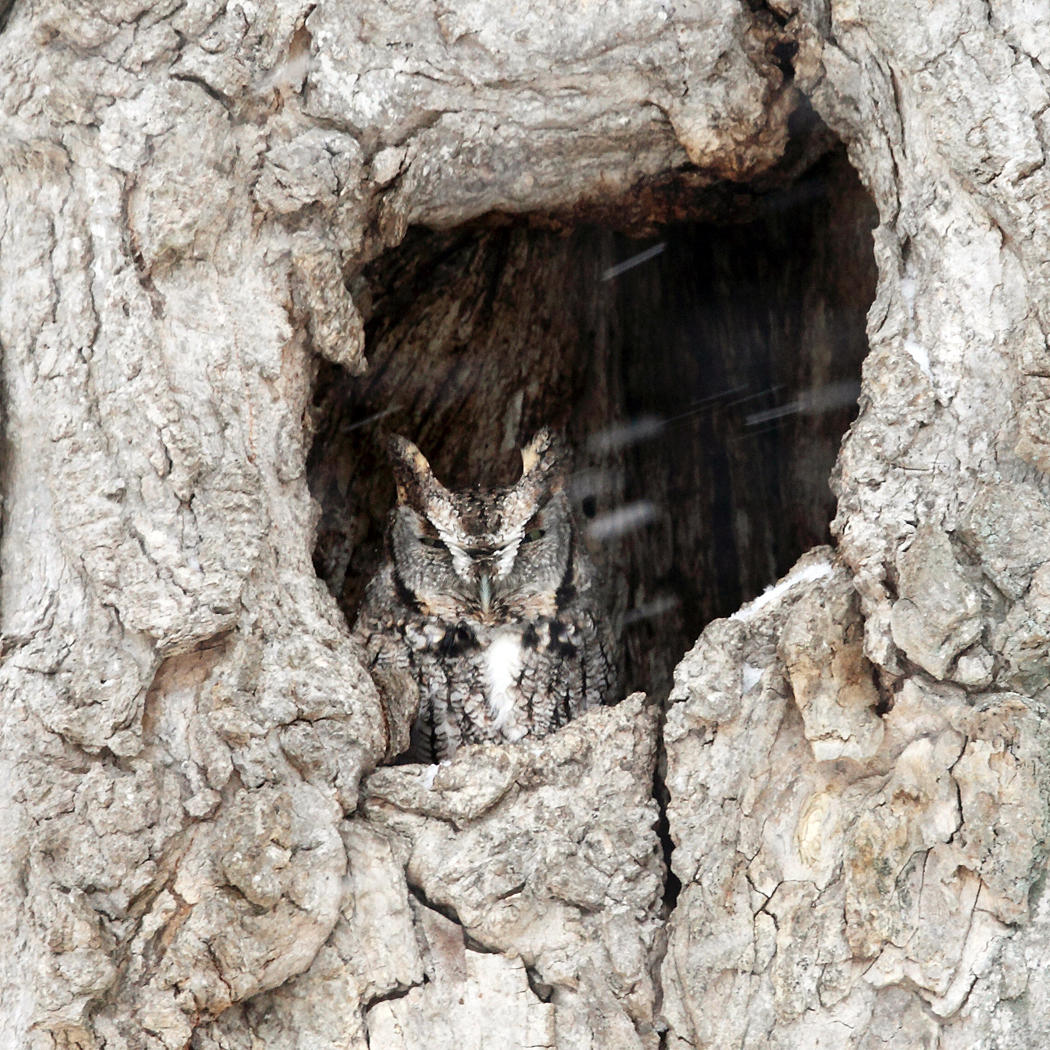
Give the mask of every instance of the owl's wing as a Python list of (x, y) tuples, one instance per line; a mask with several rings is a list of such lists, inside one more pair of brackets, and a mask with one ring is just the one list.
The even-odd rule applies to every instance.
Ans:
[(583, 690), (582, 703), (575, 715), (596, 706), (615, 703), (621, 698), (615, 695), (619, 685), (619, 675), (614, 632), (606, 620), (597, 618), (589, 609), (582, 618), (581, 631), (587, 638), (583, 648), (583, 673), (585, 686)]
[(403, 754), (410, 746), (410, 728), (416, 723), (420, 699), (419, 686), (407, 668), (379, 662), (370, 668), (370, 674), (377, 687), (382, 702), (388, 743), (386, 758), (388, 761)]
[(420, 701), (420, 688), (412, 667), (398, 621), (400, 613), (393, 600), (393, 587), (388, 578), (390, 570), (384, 569), (373, 579), (352, 631), (352, 636), (365, 652), (367, 669), (377, 687), (383, 707), (387, 742), (386, 760), (390, 760), (404, 753), (409, 746), (410, 729), (416, 719)]

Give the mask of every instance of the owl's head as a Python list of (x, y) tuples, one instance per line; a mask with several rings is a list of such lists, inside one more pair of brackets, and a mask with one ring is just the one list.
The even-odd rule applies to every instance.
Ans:
[(390, 527), (391, 554), (398, 583), (426, 614), (454, 621), (464, 619), (493, 623), (556, 613), (558, 591), (570, 581), (573, 525), (555, 438), (544, 428), (522, 450), (523, 474), (512, 487), (451, 492), (436, 479), (425, 457), (413, 443), (397, 435), (390, 440), (398, 496)]

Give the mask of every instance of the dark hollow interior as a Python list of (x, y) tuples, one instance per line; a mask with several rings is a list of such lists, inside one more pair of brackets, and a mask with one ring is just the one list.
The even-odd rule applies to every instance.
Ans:
[(875, 210), (841, 150), (832, 150), (790, 185), (752, 196), (744, 217), (668, 225), (644, 240), (589, 224), (566, 230), (496, 218), (446, 232), (416, 229), (354, 279), (351, 290), (365, 314), (368, 371), (357, 378), (326, 362), (317, 377), (310, 481), (322, 512), (315, 557), (316, 568), (352, 622), (364, 587), (382, 556), (382, 533), (395, 494), (380, 437), (394, 431), (415, 440), (449, 486), (510, 483), (521, 468), (516, 450), (543, 424), (561, 429), (575, 453), (570, 489), (585, 534), (612, 587), (614, 614), (623, 625), (625, 687), (665, 695), (673, 668), (709, 620), (729, 613), (779, 578), (806, 549), (827, 541), (835, 503), (828, 483), (841, 440), (856, 412), (861, 364), (866, 350), (865, 317), (876, 287), (871, 239)]

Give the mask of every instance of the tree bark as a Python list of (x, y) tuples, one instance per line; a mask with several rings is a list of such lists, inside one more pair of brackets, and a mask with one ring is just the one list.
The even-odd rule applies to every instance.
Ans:
[[(1019, 1), (856, 4), (816, 0), (601, 6), (303, 2), (75, 4), (0, 1), (0, 344), (3, 348), (2, 735), (0, 1045), (31, 1048), (277, 1050), (361, 1047), (1033, 1047), (1050, 1041), (1047, 893), (1050, 582), (1047, 141), (1050, 19)], [(833, 130), (875, 206), (877, 287), (868, 315), (860, 407), (834, 467), (837, 514), (826, 538), (816, 493), (792, 520), (798, 547), (777, 547), (776, 513), (745, 491), (750, 468), (723, 449), (721, 475), (696, 450), (734, 434), (703, 425), (681, 445), (687, 476), (742, 551), (734, 584), (625, 635), (633, 685), (655, 695), (704, 619), (729, 613), (794, 551), (814, 545), (773, 589), (707, 627), (675, 669), (667, 706), (635, 695), (541, 741), (467, 751), (442, 767), (384, 765), (392, 734), (346, 626), (369, 566), (389, 484), (360, 424), (389, 411), (433, 439), (441, 468), (476, 481), (540, 423), (561, 424), (578, 448), (580, 475), (600, 476), (592, 517), (636, 499), (638, 479), (654, 478), (666, 528), (609, 553), (629, 613), (663, 598), (653, 581), (691, 570), (694, 595), (715, 579), (694, 503), (678, 503), (657, 447), (607, 441), (672, 388), (680, 356), (642, 370), (632, 285), (599, 279), (628, 251), (613, 229), (654, 236), (664, 221), (733, 221), (716, 258), (779, 235), (808, 247), (763, 285), (781, 306), (758, 340), (793, 391), (848, 381), (855, 324), (839, 339), (820, 319), (840, 300), (871, 301), (861, 243), (869, 211), (841, 167), (829, 207), (808, 210), (806, 225), (740, 227), (833, 155), (808, 106)], [(799, 454), (765, 466), (766, 492), (818, 491)], [(745, 321), (708, 320), (703, 330), (729, 373)], [(712, 264), (712, 302), (743, 270)], [(444, 400), (423, 377), (476, 384)], [(784, 440), (799, 451), (811, 437), (793, 421)]]

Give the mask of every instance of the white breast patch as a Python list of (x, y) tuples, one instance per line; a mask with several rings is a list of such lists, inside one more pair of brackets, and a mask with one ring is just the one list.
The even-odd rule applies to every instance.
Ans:
[(488, 701), (494, 729), (501, 730), (513, 713), (514, 699), (513, 691), (522, 670), (522, 650), (520, 636), (516, 633), (504, 633), (494, 638), (485, 652), (484, 661)]

